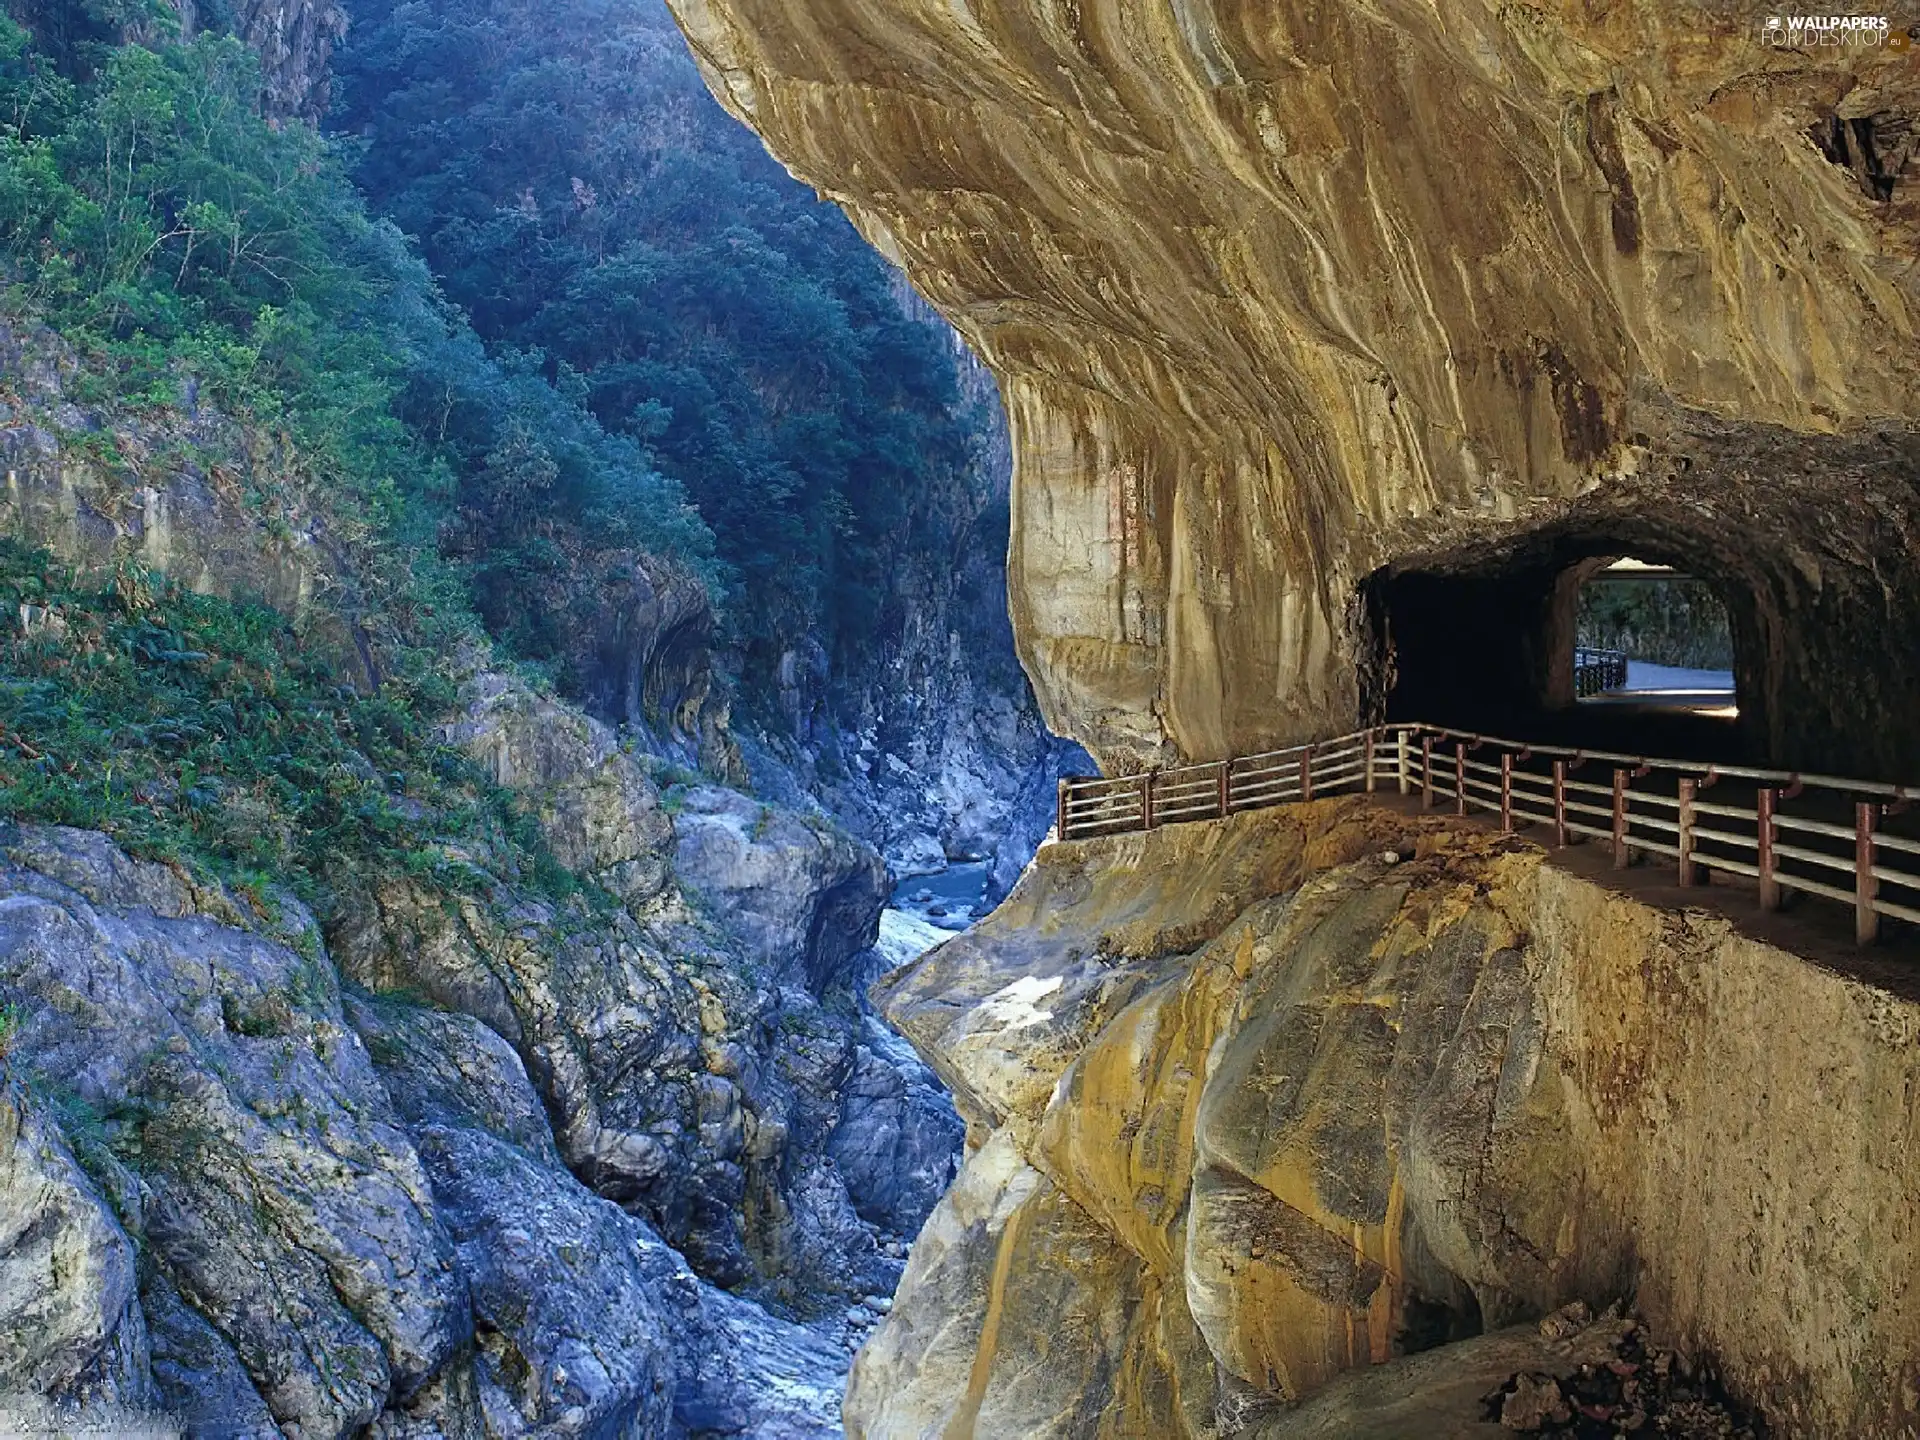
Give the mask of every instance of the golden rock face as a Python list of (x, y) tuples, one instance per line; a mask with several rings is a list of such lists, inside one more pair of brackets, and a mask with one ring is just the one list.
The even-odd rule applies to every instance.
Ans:
[(1653, 552), (1713, 580), (1733, 611), (1749, 744), (1781, 760), (1920, 772), (1920, 740), (1824, 714), (1836, 656), (1870, 648), (1857, 690), (1877, 715), (1920, 709), (1920, 671), (1877, 636), (1920, 621), (1920, 588), (1904, 536), (1918, 533), (1920, 374), (1920, 164), (1910, 159), (1920, 92), (1914, 49), (1771, 49), (1749, 7), (1709, 0), (1633, 5), (1234, 0), (672, 0), (714, 89), (794, 171), (840, 203), (976, 346), (1002, 379), (1018, 452), (1010, 584), (1019, 645), (1050, 722), (1122, 767), (1177, 754), (1207, 758), (1345, 730), (1399, 678), (1421, 698), (1419, 600), (1385, 583), (1408, 569), (1477, 585), (1512, 576), (1518, 595), (1482, 597), (1484, 642), (1551, 699), (1551, 660), (1535, 644), (1555, 577), (1585, 555)]
[[(1777, 50), (1731, 0), (670, 0), (716, 93), (906, 270), (1000, 376), (1016, 448), (1009, 596), (1020, 650), (1048, 720), (1118, 770), (1326, 737), (1382, 710), (1487, 729), (1570, 701), (1571, 595), (1585, 564), (1628, 553), (1706, 578), (1730, 611), (1744, 744), (1753, 758), (1828, 772), (1920, 777), (1920, 162), (1920, 65), (1912, 48)], [(854, 1437), (1175, 1437), (1390, 1433), (1285, 1406), (1401, 1351), (1582, 1300), (1630, 1295), (1673, 1341), (1712, 1352), (1785, 1434), (1920, 1434), (1916, 1123), (1920, 1009), (1742, 937), (1722, 920), (1650, 909), (1548, 866), (1527, 847), (1345, 801), (1046, 850), (996, 916), (882, 984), (886, 1012), (955, 1089), (977, 1149), (915, 1248), (891, 1318), (857, 1359), (845, 1410)], [(1403, 1387), (1398, 1434), (1440, 1435)]]
[[(1537, 1316), (1571, 1300), (1631, 1299), (1671, 1341), (1718, 1357), (1734, 1386), (1786, 1435), (1901, 1435), (1920, 1422), (1920, 1400), (1906, 1380), (1920, 1345), (1920, 1299), (1906, 1282), (1920, 1258), (1920, 1134), (1909, 1096), (1920, 1090), (1920, 1008), (1739, 935), (1724, 918), (1658, 910), (1549, 865), (1526, 843), (1345, 798), (1105, 841), (1047, 847), (1001, 912), (881, 983), (875, 998), (965, 1096), (982, 1140), (915, 1246), (889, 1322), (858, 1355), (845, 1407), (853, 1437), (1194, 1437), (1293, 1434), (1290, 1404), (1408, 1351)], [(1351, 1416), (1404, 1395), (1398, 1365), (1307, 1434), (1375, 1435)], [(1446, 1431), (1418, 1394), (1451, 1383), (1474, 1419), (1480, 1392), (1443, 1364), (1429, 1365), (1408, 1412)]]

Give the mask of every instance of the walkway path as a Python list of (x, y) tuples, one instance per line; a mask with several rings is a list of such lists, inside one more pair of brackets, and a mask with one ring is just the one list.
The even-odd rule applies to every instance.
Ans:
[[(1786, 894), (1780, 910), (1765, 911), (1759, 908), (1755, 883), (1746, 877), (1708, 871), (1704, 877), (1709, 883), (1681, 888), (1674, 865), (1639, 862), (1624, 870), (1614, 868), (1609, 848), (1589, 841), (1555, 849), (1550, 837), (1537, 830), (1519, 832), (1545, 846), (1549, 863), (1649, 907), (1674, 911), (1706, 910), (1721, 916), (1745, 937), (1797, 955), (1920, 1004), (1920, 929), (1890, 926), (1877, 944), (1863, 947), (1856, 943), (1852, 908), (1820, 897)], [(1421, 813), (1419, 797), (1383, 791), (1369, 798), (1379, 805), (1413, 816)], [(1498, 832), (1498, 817), (1490, 813), (1474, 812), (1455, 823)]]
[(1735, 687), (1733, 672), (1725, 670), (1697, 669), (1667, 666), (1628, 659), (1626, 685), (1612, 694), (1653, 693), (1697, 693), (1731, 695)]
[(1752, 886), (1758, 910), (1771, 913), (1797, 895), (1850, 907), (1858, 943), (1873, 942), (1886, 918), (1920, 926), (1920, 813), (1910, 808), (1920, 787), (1534, 744), (1409, 723), (1366, 730), (1322, 743), (1130, 777), (1061, 781), (1056, 834), (1070, 840), (1222, 818), (1241, 811), (1355, 791), (1418, 796), (1422, 807), (1490, 817), (1507, 832), (1530, 832), (1556, 851), (1588, 841), (1619, 871), (1641, 864), (1670, 867), (1677, 887), (1694, 890), (1720, 880)]
[(1643, 711), (1676, 710), (1729, 718), (1737, 714), (1734, 678), (1731, 671), (1693, 669), (1658, 665), (1628, 659), (1626, 681), (1622, 687), (1581, 697), (1581, 706), (1631, 706)]

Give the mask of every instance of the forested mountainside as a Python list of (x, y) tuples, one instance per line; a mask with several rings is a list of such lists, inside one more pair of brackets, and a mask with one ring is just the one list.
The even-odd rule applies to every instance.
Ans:
[[(685, 491), (711, 529), (735, 639), (754, 696), (769, 696), (781, 656), (813, 640), (840, 666), (856, 665), (901, 616), (891, 581), (900, 552), (922, 546), (950, 554), (973, 516), (954, 512), (954, 476), (971, 466), (987, 432), (984, 403), (960, 398), (951, 349), (898, 303), (887, 268), (840, 214), (792, 180), (707, 96), (672, 20), (655, 0), (367, 2), (341, 60), (341, 127), (363, 141), (354, 175), (377, 210), (419, 240), (426, 261), (487, 343), (503, 352), (538, 355), (609, 433), (630, 439)], [(489, 556), (476, 596), (494, 628), (539, 654), (553, 645), (521, 603), (521, 577), (551, 562), (531, 524), (540, 514), (503, 495), (469, 540)]]
[(943, 1089), (864, 1006), (866, 982), (928, 938), (882, 925), (890, 874), (980, 852), (1016, 867), (1043, 829), (1060, 748), (1037, 722), (1003, 614), (1007, 451), (990, 382), (835, 213), (790, 181), (703, 96), (657, 5), (336, 7), (307, 0), (10, 0), (0, 17), (0, 1145), (0, 1293), (35, 1298), (0, 1315), (0, 1396), (173, 1415), (191, 1433), (832, 1435), (847, 1356), (956, 1163), (961, 1128)]
[[(838, 213), (794, 183), (705, 94), (670, 20), (653, 0), (573, 6), (369, 5), (340, 54), (339, 140), (263, 118), (258, 60), (202, 6), (188, 24), (160, 0), (130, 16), (119, 4), (22, 10), (6, 37), (5, 224), (15, 313), (48, 323), (81, 354), (87, 386), (134, 408), (182, 397), (262, 421), (325, 473), (335, 532), (373, 539), (366, 608), (394, 645), (437, 653), (472, 616), (513, 656), (607, 719), (645, 728), (691, 763), (739, 780), (744, 772), (725, 723), (731, 702), (834, 805), (898, 855), (932, 833), (951, 850), (980, 851), (1054, 754), (1035, 718), (1003, 615), (1006, 449), (992, 389), (947, 330), (916, 304)], [(644, 655), (621, 618), (639, 609), (655, 619)]]
[[(367, 1), (341, 54), (337, 129), (359, 145), (354, 177), (377, 210), (408, 233), (491, 352), (552, 374), (606, 432), (637, 445), (709, 525), (726, 661), (748, 730), (773, 744), (772, 760), (909, 868), (940, 863), (940, 851), (1025, 858), (1062, 755), (1039, 726), (1006, 622), (1004, 557), (1010, 460), (997, 394), (984, 370), (840, 215), (791, 178), (709, 96), (661, 0)], [(540, 500), (545, 461), (535, 443), (494, 458), (450, 548), (469, 565), (476, 607), (523, 655), (565, 663), (568, 605), (555, 594), (575, 569)], [(576, 665), (573, 681), (603, 714), (621, 713), (620, 676)], [(576, 524), (591, 546), (598, 517), (583, 509)], [(760, 765), (762, 782), (782, 790), (787, 777)]]

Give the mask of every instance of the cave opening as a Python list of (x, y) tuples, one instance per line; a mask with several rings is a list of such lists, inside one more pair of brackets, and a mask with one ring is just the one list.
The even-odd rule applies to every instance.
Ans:
[[(1764, 759), (1764, 687), (1758, 682), (1763, 653), (1757, 604), (1741, 579), (1655, 534), (1567, 531), (1526, 537), (1507, 546), (1390, 567), (1369, 576), (1361, 588), (1373, 644), (1371, 712), (1388, 721), (1420, 721), (1522, 740), (1652, 756), (1732, 762)], [(1615, 668), (1596, 676), (1592, 668), (1602, 654)]]

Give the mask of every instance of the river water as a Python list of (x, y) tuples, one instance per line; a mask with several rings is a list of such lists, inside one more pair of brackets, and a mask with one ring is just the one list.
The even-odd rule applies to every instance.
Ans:
[(907, 878), (897, 884), (890, 905), (895, 908), (947, 931), (963, 931), (989, 912), (986, 896), (990, 883), (991, 862), (957, 862), (941, 872)]

